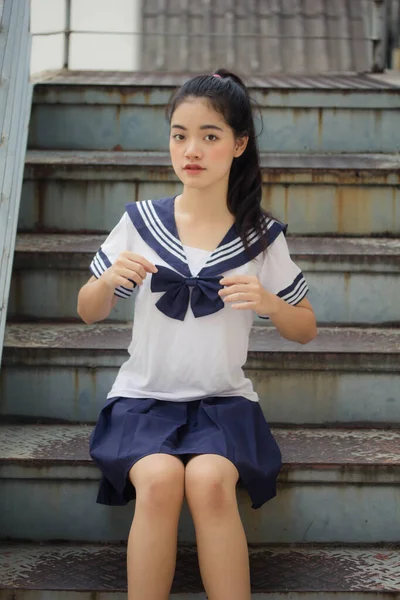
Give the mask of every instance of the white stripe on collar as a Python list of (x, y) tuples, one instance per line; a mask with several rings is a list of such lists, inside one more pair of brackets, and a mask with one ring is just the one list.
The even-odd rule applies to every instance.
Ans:
[(151, 201), (145, 201), (136, 203), (139, 211), (148, 229), (159, 243), (162, 246), (172, 254), (183, 262), (187, 264), (187, 260), (181, 244), (177, 243), (178, 241), (165, 227), (162, 223), (151, 204)]
[[(239, 247), (243, 249), (244, 247), (243, 243), (240, 237), (237, 237), (236, 239), (216, 249), (213, 254), (213, 259), (219, 258), (222, 254), (223, 255), (228, 258), (230, 257), (230, 252), (235, 250)], [(252, 229), (248, 236), (249, 247), (261, 237), (258, 232), (254, 229)], [(270, 229), (274, 223), (274, 220), (271, 219), (266, 225), (266, 231)]]

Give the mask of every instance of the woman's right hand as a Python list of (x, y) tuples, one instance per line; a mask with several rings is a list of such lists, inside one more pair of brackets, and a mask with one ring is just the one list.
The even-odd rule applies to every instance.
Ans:
[(140, 286), (142, 284), (148, 273), (155, 273), (158, 271), (155, 265), (142, 256), (129, 251), (125, 251), (120, 254), (111, 267), (108, 268), (101, 276), (101, 277), (108, 285), (114, 289), (120, 286), (130, 289), (134, 287), (133, 281)]

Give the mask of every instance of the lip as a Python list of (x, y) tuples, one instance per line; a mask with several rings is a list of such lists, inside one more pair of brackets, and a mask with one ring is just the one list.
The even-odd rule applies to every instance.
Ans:
[(185, 171), (191, 172), (195, 172), (205, 170), (204, 168), (197, 164), (187, 164), (184, 168)]

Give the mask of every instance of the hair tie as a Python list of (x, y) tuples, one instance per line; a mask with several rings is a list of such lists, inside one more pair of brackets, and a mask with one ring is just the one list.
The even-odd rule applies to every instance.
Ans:
[(222, 78), (221, 75), (215, 73), (214, 72), (213, 77)]

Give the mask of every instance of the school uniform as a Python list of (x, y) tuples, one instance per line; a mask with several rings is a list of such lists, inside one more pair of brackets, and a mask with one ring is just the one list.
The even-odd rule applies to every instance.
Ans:
[[(247, 357), (249, 336), (254, 315), (252, 310), (235, 310), (218, 295), (221, 277), (236, 274), (256, 275), (266, 289), (294, 305), (301, 301), (309, 289), (300, 268), (291, 260), (285, 238), (286, 226), (273, 219), (265, 218), (268, 249), (263, 253), (260, 237), (254, 230), (250, 238), (251, 259), (233, 225), (214, 252), (183, 246), (180, 241), (174, 217), (174, 196), (154, 201), (150, 200), (128, 204), (124, 215), (97, 252), (90, 266), (92, 273), (98, 278), (125, 249), (141, 255), (158, 267), (158, 274), (148, 274), (142, 285), (136, 287), (134, 321), (128, 359), (120, 369), (90, 438), (90, 454), (102, 472), (97, 502), (110, 505), (123, 505), (136, 496), (128, 477), (129, 469), (142, 457), (161, 452), (178, 456), (185, 464), (190, 456), (197, 454), (218, 454), (232, 461), (238, 469), (241, 484), (247, 489), (254, 509), (276, 495), (276, 479), (281, 467), (280, 451), (260, 408), (259, 399), (243, 369)], [(114, 292), (119, 298), (128, 298), (133, 291), (120, 285)]]

